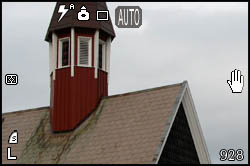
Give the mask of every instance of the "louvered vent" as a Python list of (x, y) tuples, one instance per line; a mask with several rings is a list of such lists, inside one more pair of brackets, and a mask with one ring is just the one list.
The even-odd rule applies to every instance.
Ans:
[(88, 65), (88, 61), (89, 49), (89, 39), (87, 39), (81, 38), (79, 42), (79, 64), (82, 65)]

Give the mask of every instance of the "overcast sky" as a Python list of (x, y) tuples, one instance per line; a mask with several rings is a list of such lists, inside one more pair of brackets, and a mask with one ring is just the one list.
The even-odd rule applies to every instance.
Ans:
[[(248, 163), (248, 62), (248, 3), (107, 3), (109, 8), (116, 34), (116, 38), (112, 41), (111, 60), (111, 67), (109, 90), (109, 95), (117, 94), (178, 83), (187, 80), (189, 84), (199, 119), (208, 148), (212, 163), (227, 163), (219, 161), (219, 149), (243, 149), (245, 158), (241, 163)], [(23, 3), (2, 3), (2, 32), (3, 36), (2, 41), (2, 60), (3, 65), (2, 80), (4, 81), (5, 74), (19, 74), (19, 83), (15, 86), (8, 86), (2, 81), (2, 112), (9, 112), (49, 105), (49, 52), (48, 43), (44, 41), (45, 35), (56, 3)], [(143, 12), (142, 25), (139, 29), (119, 29), (114, 25), (116, 6), (140, 6)], [(242, 93), (233, 94), (227, 82), (235, 68), (241, 70), (244, 77), (244, 87)]]

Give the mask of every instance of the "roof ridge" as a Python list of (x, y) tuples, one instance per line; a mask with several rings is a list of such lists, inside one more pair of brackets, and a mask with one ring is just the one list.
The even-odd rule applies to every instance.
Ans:
[(162, 86), (152, 88), (140, 90), (136, 91), (130, 92), (119, 94), (112, 95), (110, 96), (103, 97), (103, 99), (107, 99), (116, 97), (120, 97), (124, 96), (131, 95), (139, 93), (147, 92), (161, 89), (172, 87), (174, 86), (186, 84), (187, 82), (185, 79), (183, 82), (179, 83), (173, 84)]
[(50, 108), (50, 106), (44, 106), (42, 107), (32, 108), (28, 109), (15, 111), (11, 112), (2, 113), (2, 115), (6, 115), (18, 113), (23, 113), (29, 111), (27, 112), (32, 111), (48, 108)]
[[(113, 98), (116, 97), (120, 97), (124, 96), (131, 95), (139, 93), (147, 92), (161, 89), (166, 88), (172, 87), (174, 86), (186, 84), (187, 82), (186, 80), (182, 81), (184, 82), (173, 84), (162, 86), (146, 89), (130, 92), (119, 94), (103, 97), (102, 100), (105, 99)], [(11, 112), (2, 113), (2, 117), (4, 115), (14, 114), (17, 113), (21, 113), (38, 110), (48, 108), (50, 108), (50, 106), (44, 106), (42, 107), (32, 108), (24, 110), (20, 110)]]

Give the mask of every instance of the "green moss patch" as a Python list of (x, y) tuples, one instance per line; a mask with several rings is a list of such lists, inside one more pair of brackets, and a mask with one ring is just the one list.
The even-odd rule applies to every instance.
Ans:
[(52, 133), (50, 126), (49, 117), (49, 111), (42, 113), (40, 122), (36, 129), (30, 138), (27, 142), (20, 156), (17, 160), (17, 163), (28, 163), (32, 164), (41, 163), (49, 163), (54, 164), (60, 162), (62, 156), (66, 156), (70, 151), (73, 144), (78, 142), (77, 140), (80, 136), (89, 132), (94, 128), (97, 123), (103, 109), (105, 100), (103, 100), (98, 107), (98, 109), (92, 113), (85, 124), (81, 124), (78, 128), (72, 131), (65, 133)]

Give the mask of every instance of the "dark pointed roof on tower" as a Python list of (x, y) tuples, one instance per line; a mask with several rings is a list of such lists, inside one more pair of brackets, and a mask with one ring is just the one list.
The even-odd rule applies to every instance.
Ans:
[[(74, 27), (98, 29), (103, 31), (110, 35), (113, 39), (115, 36), (115, 34), (111, 19), (109, 14), (109, 20), (107, 21), (98, 21), (96, 20), (96, 16), (97, 10), (108, 10), (106, 3), (107, 2), (57, 2), (57, 3), (54, 10), (53, 15), (50, 22), (45, 39), (46, 41), (50, 41), (51, 39), (51, 33), (54, 31), (61, 29)], [(78, 15), (79, 10), (80, 11), (82, 6), (85, 6), (90, 14), (90, 18), (89, 21), (78, 21), (77, 17)], [(58, 13), (59, 7), (61, 5), (66, 5), (66, 9), (69, 9), (70, 4), (71, 4), (73, 3), (75, 7), (74, 10), (69, 10), (59, 22), (58, 21), (62, 13)]]

